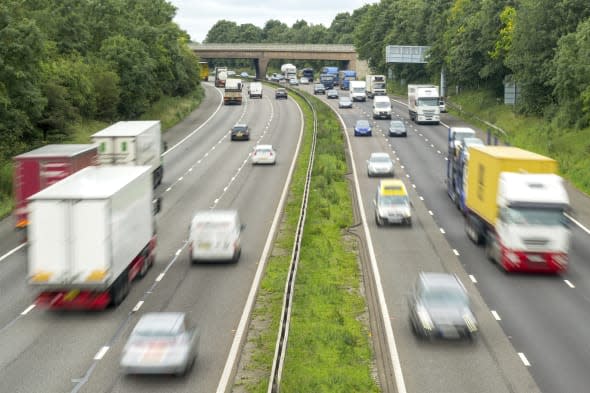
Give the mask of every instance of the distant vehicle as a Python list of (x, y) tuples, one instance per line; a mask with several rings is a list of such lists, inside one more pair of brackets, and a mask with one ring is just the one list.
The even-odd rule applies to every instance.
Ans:
[(144, 315), (140, 318), (130, 335), (124, 347), (120, 364), (122, 371), (126, 374), (167, 374), (184, 375), (192, 368), (198, 355), (198, 349), (200, 338), (199, 330), (189, 320), (185, 313), (177, 312), (152, 312)]
[(231, 130), (230, 140), (249, 140), (250, 138), (250, 133), (249, 126), (246, 124), (241, 123), (243, 124), (237, 124), (232, 127)]
[(357, 74), (355, 70), (343, 70), (339, 71), (339, 78), (340, 86), (341, 90), (349, 90), (350, 85), (350, 81), (356, 80), (357, 78)]
[(373, 102), (372, 109), (373, 115), (373, 119), (381, 118), (390, 119), (392, 118), (392, 111), (391, 102), (388, 96), (375, 96)]
[(292, 78), (290, 79), (289, 80), (289, 84), (293, 86), (298, 86), (299, 84), (299, 80), (298, 82), (297, 78)]
[(394, 176), (394, 166), (392, 160), (387, 153), (381, 152), (372, 152), (367, 162), (367, 173), (368, 177), (377, 176)]
[(84, 168), (98, 163), (98, 150), (96, 144), (50, 144), (13, 157), (14, 166), (13, 181), (15, 204), (14, 216), (16, 228), (22, 229), (27, 227), (29, 222), (28, 218), (27, 199), (34, 194)]
[(263, 87), (261, 82), (251, 82), (249, 85), (248, 90), (248, 94), (250, 98), (259, 97), (257, 98), (262, 98), (262, 93)]
[(308, 80), (311, 84), (314, 80), (314, 72), (313, 68), (311, 68), (307, 67), (309, 68), (304, 68), (302, 71), (302, 76), (308, 79)]
[(352, 108), (353, 106), (352, 100), (351, 100), (349, 96), (340, 96), (339, 99), (339, 108)]
[(402, 136), (407, 137), (407, 130), (405, 125), (403, 121), (397, 120), (392, 120), (390, 123), (389, 129), (388, 134), (389, 132), (389, 136)]
[(288, 64), (283, 64), (281, 67), (281, 72), (286, 80), (291, 80), (289, 79), (297, 78), (297, 69), (295, 65), (287, 63)]
[(276, 153), (272, 146), (273, 145), (256, 145), (251, 155), (251, 160), (252, 164), (269, 164), (273, 165), (276, 164)]
[(306, 77), (301, 77), (299, 81), (300, 84), (304, 84), (306, 85), (310, 83), (310, 80)]
[(367, 96), (370, 98), (374, 98), (376, 96), (383, 96), (387, 94), (386, 89), (386, 77), (383, 75), (366, 75), (365, 81), (366, 85)]
[(408, 84), (408, 109), (410, 119), (418, 124), (423, 123), (429, 123), (440, 124), (439, 92), (439, 87), (435, 85), (418, 85)]
[(240, 221), (237, 210), (203, 210), (195, 213), (191, 220), (188, 239), (189, 245), (189, 259), (192, 264), (205, 261), (226, 261), (237, 262), (241, 254), (241, 233), (244, 228)]
[(200, 79), (203, 81), (208, 81), (209, 73), (209, 71), (208, 62), (199, 62), (200, 74)]
[(338, 92), (338, 91), (334, 89), (331, 89), (326, 92), (327, 99), (337, 99), (339, 97)]
[(439, 101), (440, 113), (446, 113), (447, 111), (445, 100), (442, 98), (440, 98)]
[(356, 122), (354, 129), (354, 136), (372, 136), (372, 129), (370, 125), (368, 120), (361, 119)]
[(275, 92), (275, 99), (288, 99), (288, 93), (286, 89), (284, 88), (277, 88)]
[(339, 85), (339, 68), (334, 66), (325, 66), (327, 67), (322, 67), (320, 74), (321, 75), (325, 75), (332, 76), (333, 78), (333, 86), (335, 86)]
[(315, 84), (314, 87), (314, 95), (322, 94), (326, 94), (326, 91), (324, 85), (320, 83), (321, 84)]
[(410, 324), (413, 332), (418, 338), (445, 338), (454, 339), (465, 338), (473, 340), (478, 332), (478, 323), (471, 307), (468, 295), (463, 285), (455, 275), (444, 273), (420, 273), (408, 298)]
[(224, 89), (223, 98), (224, 105), (234, 104), (241, 105), (243, 96), (242, 98), (243, 83), (241, 79), (233, 78), (227, 78)]
[(240, 75), (240, 77), (244, 78), (248, 78), (250, 77), (248, 73), (246, 72), (241, 72)]
[(214, 83), (216, 88), (217, 87), (225, 87), (226, 80), (228, 76), (228, 72), (227, 67), (216, 67), (214, 70), (215, 79)]
[(364, 81), (358, 81), (354, 80), (356, 81), (350, 81), (349, 83), (350, 95), (353, 101), (361, 101), (365, 102), (366, 100), (366, 82)]
[(376, 197), (374, 201), (375, 209), (375, 220), (378, 227), (386, 224), (405, 224), (412, 225), (411, 203), (404, 183), (400, 179), (380, 180), (377, 190)]
[(232, 70), (228, 70), (227, 73), (228, 78), (230, 76), (235, 76), (236, 74), (236, 72)]
[(323, 84), (326, 89), (330, 89), (334, 88), (335, 84), (335, 79), (334, 75), (328, 74), (320, 74), (320, 78), (319, 80), (321, 84)]

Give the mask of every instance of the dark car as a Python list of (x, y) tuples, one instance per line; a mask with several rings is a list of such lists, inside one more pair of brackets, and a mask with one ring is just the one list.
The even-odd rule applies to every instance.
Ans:
[(464, 286), (455, 275), (446, 273), (426, 273), (422, 272), (419, 276), (408, 299), (409, 305), (409, 318), (413, 333), (420, 338), (445, 338), (454, 339), (463, 338), (474, 339), (478, 330), (478, 323), (471, 309), (469, 298)]
[(248, 125), (244, 124), (237, 124), (232, 127), (231, 132), (231, 140), (249, 140), (250, 138), (250, 133)]
[(334, 89), (331, 89), (327, 91), (326, 95), (328, 99), (337, 99), (339, 97), (338, 92), (338, 91)]
[(286, 99), (288, 98), (288, 94), (286, 89), (282, 88), (277, 88), (275, 92), (275, 98), (278, 99)]
[(389, 130), (388, 132), (389, 136), (402, 136), (407, 137), (407, 130), (405, 125), (403, 121), (397, 120), (392, 120), (390, 123)]
[(321, 84), (315, 84), (314, 87), (314, 95), (322, 94), (326, 94), (326, 91), (324, 85), (320, 83)]
[(368, 120), (361, 119), (356, 122), (354, 129), (354, 136), (372, 136), (372, 129)]
[(339, 99), (339, 108), (352, 108), (353, 106), (352, 100), (351, 100), (349, 96), (340, 96)]

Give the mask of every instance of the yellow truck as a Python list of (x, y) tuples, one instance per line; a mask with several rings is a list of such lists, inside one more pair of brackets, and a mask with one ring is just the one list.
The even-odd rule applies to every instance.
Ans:
[(488, 258), (498, 263), (507, 271), (563, 272), (567, 269), (570, 234), (564, 214), (569, 207), (569, 199), (561, 178), (557, 175), (558, 165), (555, 160), (520, 148), (508, 146), (471, 146), (465, 176), (466, 234), (476, 244), (485, 244)]
[(203, 81), (208, 81), (209, 74), (209, 70), (208, 63), (206, 62), (199, 62), (200, 72), (200, 79)]

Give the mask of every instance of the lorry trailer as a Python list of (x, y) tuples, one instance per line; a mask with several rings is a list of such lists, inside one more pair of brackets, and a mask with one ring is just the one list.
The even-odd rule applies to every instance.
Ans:
[(155, 188), (161, 184), (164, 172), (163, 161), (162, 155), (165, 149), (165, 145), (162, 141), (161, 134), (161, 125), (160, 121), (120, 121), (92, 135), (91, 138), (94, 143), (98, 144), (99, 161), (101, 165), (120, 165), (122, 166), (133, 165), (137, 166), (148, 165), (152, 168), (153, 186)]
[(92, 166), (83, 169), (55, 184), (33, 195), (29, 199), (31, 221), (28, 238), (28, 285), (39, 292), (36, 302), (39, 307), (52, 309), (103, 309), (110, 305), (119, 305), (127, 295), (132, 281), (146, 275), (155, 258), (156, 236), (152, 196), (151, 166)]
[(14, 164), (13, 181), (15, 204), (14, 216), (16, 229), (24, 229), (29, 223), (27, 205), (27, 198), (43, 189), (88, 166), (98, 164), (98, 155), (97, 144), (50, 144), (13, 157)]
[(241, 79), (232, 78), (228, 78), (225, 85), (223, 97), (224, 105), (234, 104), (241, 105), (242, 103), (242, 93), (243, 85)]
[(518, 271), (559, 273), (567, 270), (570, 239), (570, 233), (564, 213), (569, 209), (569, 199), (561, 178), (557, 174), (557, 164), (555, 160), (541, 155), (511, 146), (478, 146), (474, 145), (469, 148), (469, 159), (467, 163), (465, 199), (466, 210), (465, 225), (467, 236), (476, 244), (485, 244), (487, 257), (498, 264), (506, 271)]

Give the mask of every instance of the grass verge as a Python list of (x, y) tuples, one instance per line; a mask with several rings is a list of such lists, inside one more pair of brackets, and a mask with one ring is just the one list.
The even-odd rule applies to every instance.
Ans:
[[(319, 116), (319, 129), (310, 195), (296, 284), (290, 332), (281, 387), (284, 392), (372, 392), (380, 391), (373, 377), (373, 357), (369, 336), (369, 327), (365, 323), (367, 312), (365, 300), (361, 292), (361, 277), (354, 245), (345, 239), (344, 230), (353, 223), (350, 189), (345, 177), (347, 170), (343, 137), (338, 120), (330, 109), (315, 98), (311, 97)], [(292, 94), (305, 112), (305, 141), (294, 176), (289, 199), (281, 229), (260, 288), (244, 353), (233, 392), (266, 392), (278, 329), (284, 288), (301, 201), (312, 132), (312, 115), (305, 102)]]
[[(191, 113), (194, 109), (198, 107), (204, 96), (204, 90), (200, 86), (197, 90), (183, 97), (164, 97), (153, 105), (147, 113), (141, 116), (140, 120), (155, 119), (161, 119), (163, 132), (172, 127)], [(0, 162), (0, 218), (3, 218), (10, 214), (14, 207), (13, 188), (12, 178), (13, 174), (13, 165), (12, 161)], [(72, 143), (83, 144), (90, 143), (90, 136), (99, 130), (107, 127), (109, 123), (91, 120), (93, 121), (83, 121), (72, 125), (72, 137), (65, 143)]]

